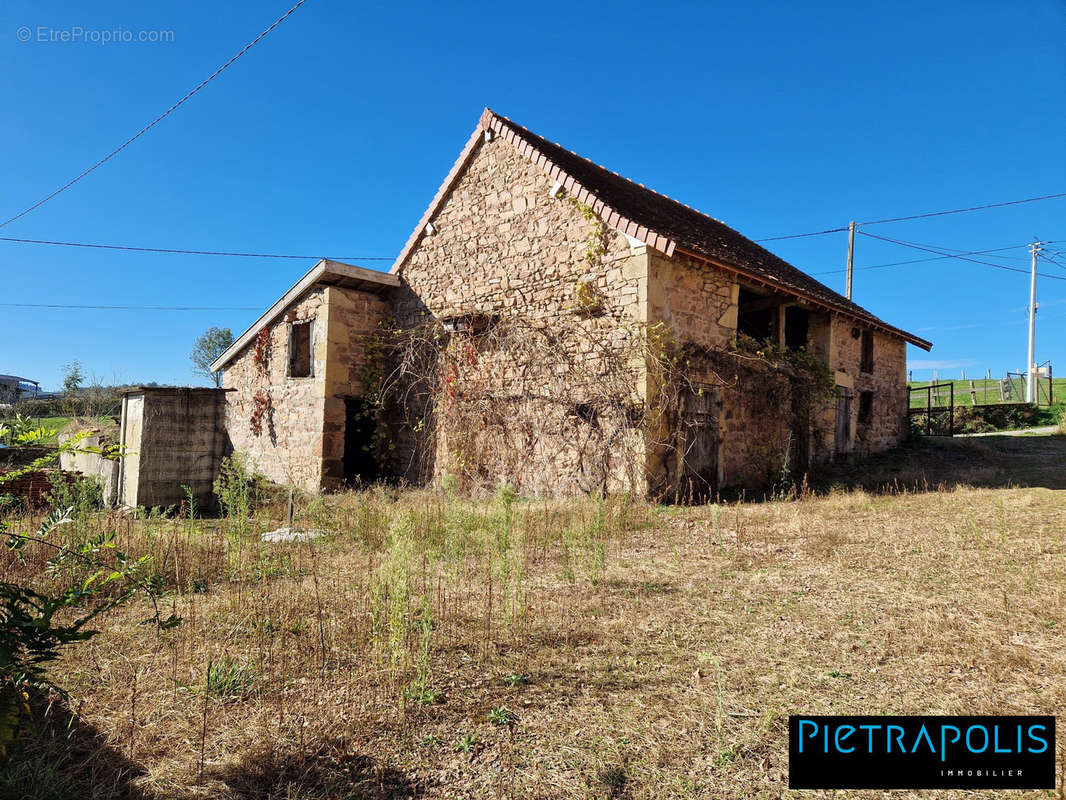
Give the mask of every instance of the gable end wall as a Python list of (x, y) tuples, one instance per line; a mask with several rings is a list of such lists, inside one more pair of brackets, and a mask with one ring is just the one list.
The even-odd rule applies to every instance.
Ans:
[[(633, 334), (633, 324), (647, 321), (647, 249), (643, 246), (632, 248), (625, 237), (604, 227), (606, 252), (590, 264), (586, 256), (593, 225), (569, 199), (550, 197), (553, 181), (502, 137), (480, 143), (431, 222), (434, 233), (423, 235), (398, 272), (407, 288), (395, 306), (399, 326), (412, 326), (429, 319), (472, 313), (519, 317), (531, 323), (583, 331), (588, 340), (579, 346), (592, 359), (598, 348), (619, 344)], [(534, 442), (515, 456), (518, 462), (477, 463), (477, 469), (530, 494), (565, 494), (583, 491), (581, 456), (573, 447), (582, 432), (573, 429), (573, 422), (533, 403), (515, 406), (515, 427), (528, 423)], [(413, 480), (437, 477), (463, 469), (441, 435), (428, 474), (406, 476)], [(577, 283), (587, 283), (602, 298), (605, 314), (585, 320), (575, 313)], [(563, 401), (576, 399), (563, 372), (541, 389)], [(502, 364), (498, 370), (501, 394), (511, 389), (509, 368)], [(410, 450), (420, 445), (411, 440), (400, 460), (413, 463)], [(632, 382), (643, 388), (643, 368)]]
[[(296, 486), (310, 492), (339, 487), (342, 483), (345, 412), (344, 397), (363, 394), (364, 336), (376, 329), (389, 311), (385, 300), (375, 295), (341, 287), (316, 286), (269, 325), (269, 343), (266, 370), (255, 365), (256, 340), (246, 347), (228, 364), (224, 372), (224, 385), (236, 389), (226, 397), (226, 427), (231, 449), (247, 455), (251, 469), (280, 484)], [(287, 376), (289, 332), (292, 323), (313, 321), (313, 377), (295, 378)], [(258, 436), (250, 427), (257, 393), (270, 399)]]

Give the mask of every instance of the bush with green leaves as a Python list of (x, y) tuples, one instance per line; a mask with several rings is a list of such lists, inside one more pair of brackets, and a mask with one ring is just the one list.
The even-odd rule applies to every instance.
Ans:
[(249, 468), (246, 457), (241, 453), (235, 452), (222, 459), (218, 476), (213, 485), (213, 491), (218, 500), (222, 512), (226, 517), (242, 520), (248, 519), (263, 499), (265, 489), (264, 480)]
[(83, 519), (91, 513), (104, 507), (103, 489), (98, 479), (93, 476), (69, 475), (58, 470), (51, 473), (49, 477), (50, 489), (43, 497), (51, 508), (71, 508), (75, 518)]
[(16, 447), (40, 445), (51, 441), (57, 435), (58, 430), (46, 427), (21, 413), (16, 413), (15, 417), (0, 423), (0, 443), (4, 444), (9, 447)]
[[(0, 520), (0, 543), (19, 560), (24, 560), (32, 549), (48, 555), (47, 566), (51, 581), (48, 588), (9, 581), (0, 581), (0, 756), (5, 755), (29, 709), (29, 688), (56, 688), (47, 677), (46, 665), (57, 658), (63, 646), (91, 638), (99, 632), (89, 627), (95, 618), (128, 600), (139, 591), (144, 591), (153, 602), (154, 612), (150, 619), (160, 630), (178, 625), (181, 619), (173, 615), (163, 620), (156, 602), (157, 594), (150, 582), (150, 556), (133, 559), (117, 548), (113, 529), (60, 544), (55, 534), (73, 521), (74, 506), (55, 508), (32, 534), (13, 530), (9, 522)], [(76, 452), (83, 437), (75, 436), (47, 455), (33, 460), (30, 469), (38, 469), (57, 459), (62, 452)], [(16, 447), (39, 438), (25, 431), (6, 434), (6, 440)], [(0, 474), (0, 494), (4, 484), (27, 472), (26, 466)]]

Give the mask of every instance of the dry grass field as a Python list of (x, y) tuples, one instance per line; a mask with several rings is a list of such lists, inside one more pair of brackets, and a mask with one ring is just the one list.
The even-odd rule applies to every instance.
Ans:
[[(610, 501), (540, 502), (508, 496), (474, 502), (435, 493), (374, 491), (322, 497), (301, 504), (298, 522), (330, 533), (313, 541), (265, 544), (259, 534), (280, 524), (281, 506), (216, 519), (148, 518), (85, 514), (64, 537), (115, 526), (121, 548), (150, 555), (163, 609), (183, 617), (181, 626), (161, 632), (144, 623), (149, 605), (143, 598), (108, 615), (92, 641), (71, 646), (52, 672), (69, 698), (38, 698), (36, 727), (27, 729), (0, 780), (0, 796), (24, 798), (615, 798), (772, 798), (815, 794), (787, 790), (787, 718), (790, 713), (1058, 713), (1066, 704), (1066, 436), (954, 441), (884, 457), (799, 498), (682, 508)], [(27, 566), (3, 562), (2, 573), (40, 568), (29, 552)]]

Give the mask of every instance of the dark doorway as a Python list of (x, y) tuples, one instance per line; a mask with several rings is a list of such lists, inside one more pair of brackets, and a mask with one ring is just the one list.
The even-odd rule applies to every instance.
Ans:
[(739, 293), (738, 306), (738, 318), (737, 329), (739, 334), (749, 337), (757, 341), (772, 342), (776, 340), (776, 321), (781, 298), (770, 296), (763, 296), (742, 288)]
[(350, 485), (372, 483), (378, 479), (380, 471), (373, 447), (376, 428), (375, 420), (368, 405), (362, 397), (345, 398), (346, 418), (343, 463), (345, 481)]
[(805, 309), (794, 306), (790, 306), (785, 309), (785, 346), (790, 349), (799, 350), (806, 350), (808, 340), (809, 318), (811, 314)]
[(710, 387), (702, 387), (686, 393), (681, 421), (681, 468), (680, 472), (681, 486), (680, 499), (685, 502), (704, 502), (713, 499), (718, 487), (719, 412), (721, 407), (721, 399), (718, 391)]
[(871, 423), (873, 420), (873, 407), (874, 393), (871, 391), (861, 391), (859, 394), (859, 399), (858, 422), (863, 423)]

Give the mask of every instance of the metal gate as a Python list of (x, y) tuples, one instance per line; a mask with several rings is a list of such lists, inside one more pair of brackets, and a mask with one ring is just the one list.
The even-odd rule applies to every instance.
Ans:
[(1050, 360), (1043, 363), (1044, 364), (1037, 365), (1035, 377), (1035, 401), (1038, 406), (1051, 406), (1054, 402), (1053, 379), (1052, 369)]
[(954, 382), (932, 383), (922, 387), (908, 388), (908, 418), (911, 429), (928, 435), (954, 436)]
[[(1036, 366), (1034, 380), (1035, 397), (1034, 401), (1037, 406), (1051, 406), (1054, 401), (1053, 378), (1051, 361), (1046, 361)], [(1017, 403), (1026, 402), (1027, 398), (1027, 383), (1028, 375), (1024, 372), (1013, 372), (1007, 371), (1005, 379), (1001, 382), (1000, 395), (1001, 402), (1013, 402)]]

